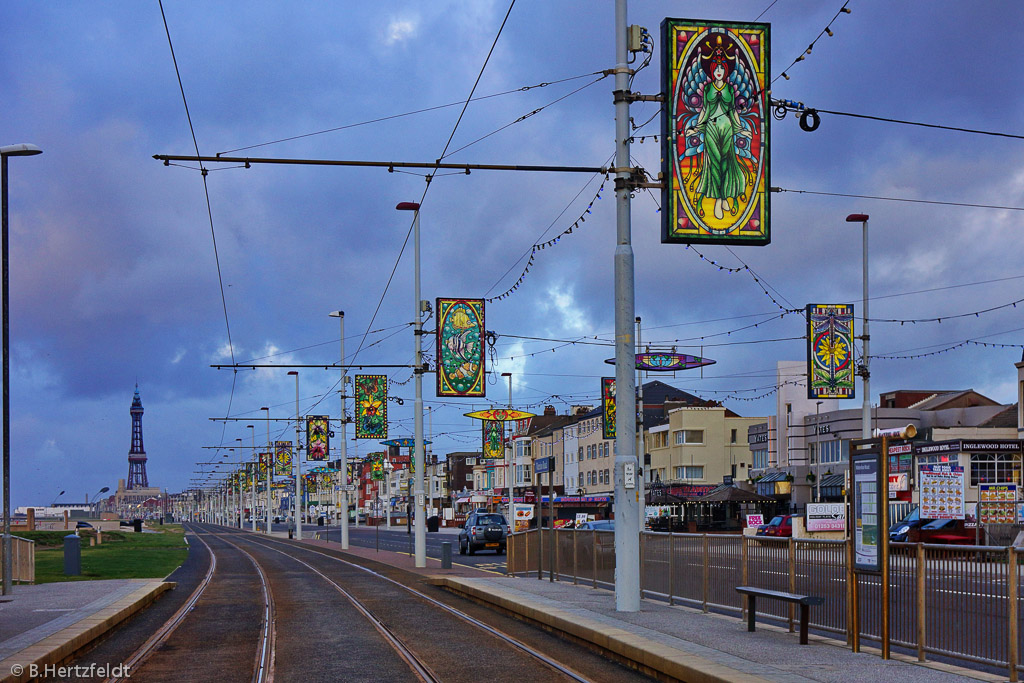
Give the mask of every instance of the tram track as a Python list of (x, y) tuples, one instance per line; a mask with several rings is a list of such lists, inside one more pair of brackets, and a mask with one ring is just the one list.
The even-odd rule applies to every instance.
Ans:
[[(209, 609), (221, 612), (220, 622), (231, 621), (230, 616), (222, 614), (231, 607), (240, 593), (247, 594), (247, 586), (237, 584), (246, 582), (234, 574), (218, 577), (218, 551), (203, 536), (213, 536), (245, 557), (254, 569), (259, 581), (263, 603), (260, 609), (261, 623), (255, 652), (251, 658), (242, 657), (250, 662), (251, 676), (239, 676), (236, 680), (248, 680), (254, 683), (272, 683), (274, 679), (274, 649), (276, 641), (274, 600), (266, 573), (252, 554), (231, 541), (204, 529), (190, 528), (192, 536), (205, 546), (210, 556), (210, 565), (204, 577), (182, 606), (168, 619), (137, 649), (124, 661), (131, 677), (147, 680), (181, 680), (180, 673), (204, 665), (198, 653), (190, 652), (190, 628), (180, 629), (187, 623), (193, 631), (202, 631), (199, 613)], [(232, 660), (214, 651), (211, 655), (211, 662)], [(107, 678), (108, 683), (121, 683), (128, 680), (128, 676)], [(183, 662), (177, 652), (185, 652), (189, 661)], [(232, 642), (233, 647), (244, 649), (245, 643)], [(222, 558), (220, 565), (223, 575), (226, 558)], [(240, 626), (248, 624), (239, 621)]]
[[(382, 588), (370, 589), (370, 599), (378, 599), (378, 606), (369, 605), (367, 596), (359, 597), (336, 577), (329, 576), (323, 563), (318, 567), (296, 556), (295, 551), (319, 557), (318, 562), (329, 561), (332, 567), (344, 567), (390, 587), (400, 589), (403, 594), (414, 596), (421, 604), (432, 610), (442, 610), (445, 615), (460, 622), (478, 634), (477, 636), (462, 635), (464, 639), (475, 642), (470, 650), (493, 656), (495, 649), (476, 640), (481, 637), (491, 640), (497, 640), (521, 659), (524, 655), (548, 673), (542, 680), (568, 680), (580, 683), (590, 683), (590, 679), (515, 637), (468, 614), (370, 568), (314, 549), (263, 537), (244, 536), (244, 544), (258, 547), (285, 557), (302, 566), (325, 581), (358, 611), (388, 643), (406, 664), (417, 679), (429, 683), (457, 680), (473, 680), (447, 662), (440, 662), (445, 672), (438, 672), (437, 634), (427, 641), (399, 635), (396, 621), (401, 621), (400, 614), (411, 609), (407, 599), (403, 602), (399, 597), (389, 601), (381, 598)], [(397, 613), (379, 614), (381, 606), (403, 603), (403, 609)], [(224, 533), (210, 531), (216, 537), (223, 537)], [(352, 583), (351, 571), (348, 579)]]

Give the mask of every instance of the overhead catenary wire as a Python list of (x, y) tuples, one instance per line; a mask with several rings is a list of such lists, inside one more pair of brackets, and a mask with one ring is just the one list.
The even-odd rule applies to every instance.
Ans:
[[(201, 177), (203, 185), (208, 219), (212, 241), (215, 262), (230, 357), (234, 364), (235, 357), (222, 272), (216, 238), (216, 233), (207, 178), (208, 172), (200, 162)], [(161, 16), (170, 53), (195, 151), (198, 158), (200, 154), (197, 138), (189, 109), (188, 102), (176, 57), (162, 0), (158, 0)], [(232, 382), (229, 394), (227, 411), (230, 415), (237, 380), (237, 369), (232, 372)], [(224, 435), (222, 431), (222, 441)]]

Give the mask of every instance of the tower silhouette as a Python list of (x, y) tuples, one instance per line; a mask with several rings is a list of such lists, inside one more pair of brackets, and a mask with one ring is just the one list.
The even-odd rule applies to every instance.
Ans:
[(126, 488), (130, 490), (136, 488), (148, 488), (148, 482), (146, 470), (146, 464), (147, 458), (143, 444), (142, 422), (143, 408), (140, 397), (137, 383), (130, 411), (132, 422), (132, 431), (131, 446), (129, 454), (129, 471)]

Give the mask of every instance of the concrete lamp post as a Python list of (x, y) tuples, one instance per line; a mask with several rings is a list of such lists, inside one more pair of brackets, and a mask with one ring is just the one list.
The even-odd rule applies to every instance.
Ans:
[(43, 151), (35, 145), (26, 143), (0, 146), (0, 243), (2, 278), (2, 339), (2, 363), (3, 445), (2, 468), (4, 510), (2, 547), (3, 551), (2, 572), (2, 595), (9, 595), (12, 590), (12, 553), (10, 487), (10, 379), (9, 290), (9, 240), (8, 207), (8, 157), (38, 155)]

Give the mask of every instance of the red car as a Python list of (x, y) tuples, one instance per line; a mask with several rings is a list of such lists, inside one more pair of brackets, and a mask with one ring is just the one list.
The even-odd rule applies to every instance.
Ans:
[(758, 528), (756, 535), (762, 536), (783, 537), (792, 537), (792, 520), (796, 515), (788, 514), (790, 515), (782, 515), (774, 517), (769, 523)]

